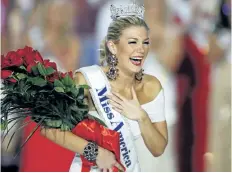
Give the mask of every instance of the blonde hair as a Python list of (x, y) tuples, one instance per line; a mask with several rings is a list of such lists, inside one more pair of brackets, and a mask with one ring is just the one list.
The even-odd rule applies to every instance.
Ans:
[(148, 32), (149, 30), (149, 28), (144, 20), (138, 17), (134, 16), (130, 16), (128, 17), (122, 17), (112, 22), (108, 28), (107, 35), (100, 45), (100, 64), (102, 65), (106, 65), (106, 60), (109, 55), (111, 55), (111, 53), (108, 48), (107, 45), (107, 41), (111, 40), (115, 42), (115, 43), (119, 42), (120, 38), (121, 34), (122, 36), (122, 31), (132, 26), (141, 26), (145, 27)]

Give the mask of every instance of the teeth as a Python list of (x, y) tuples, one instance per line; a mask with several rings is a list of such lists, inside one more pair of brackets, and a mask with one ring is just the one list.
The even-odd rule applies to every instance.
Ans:
[(142, 60), (142, 58), (134, 57), (133, 57), (129, 59), (138, 60)]

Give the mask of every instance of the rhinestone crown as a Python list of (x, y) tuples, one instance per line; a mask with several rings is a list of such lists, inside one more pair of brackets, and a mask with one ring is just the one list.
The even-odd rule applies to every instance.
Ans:
[(124, 6), (120, 5), (121, 6), (117, 7), (114, 5), (113, 4), (110, 6), (111, 16), (112, 19), (115, 20), (119, 17), (136, 16), (142, 19), (144, 18), (144, 12), (145, 10), (144, 5), (140, 6), (134, 1), (132, 3), (127, 5), (128, 6)]

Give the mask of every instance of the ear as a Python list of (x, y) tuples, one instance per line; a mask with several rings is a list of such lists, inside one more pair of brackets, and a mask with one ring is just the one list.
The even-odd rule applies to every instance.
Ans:
[(117, 53), (117, 49), (115, 43), (111, 40), (110, 39), (107, 43), (107, 46), (110, 52), (115, 55)]

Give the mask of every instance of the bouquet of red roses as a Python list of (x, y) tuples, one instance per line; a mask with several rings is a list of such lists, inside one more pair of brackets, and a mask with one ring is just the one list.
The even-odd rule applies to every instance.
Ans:
[[(2, 100), (1, 111), (3, 113), (1, 126), (17, 119), (21, 119), (30, 116), (32, 120), (45, 127), (54, 128), (59, 128), (62, 130), (71, 130), (79, 122), (86, 118), (88, 111), (88, 105), (84, 104), (84, 88), (89, 86), (77, 86), (74, 82), (72, 72), (64, 73), (57, 71), (56, 63), (44, 60), (38, 51), (34, 50), (30, 47), (26, 47), (23, 49), (19, 49), (16, 51), (10, 51), (5, 57), (1, 55), (1, 76), (3, 84), (2, 88), (4, 97)], [(13, 113), (20, 115), (12, 119), (7, 119), (7, 116)]]
[[(73, 76), (72, 72), (64, 73), (57, 70), (56, 63), (52, 62), (49, 60), (44, 60), (38, 51), (26, 46), (25, 48), (15, 51), (11, 51), (5, 56), (1, 54), (1, 77), (3, 85), (2, 90), (3, 97), (1, 100), (1, 127), (8, 135), (8, 133), (16, 123), (24, 119), (29, 116), (30, 120), (22, 124), (20, 128), (25, 126), (32, 121), (37, 123), (36, 127), (27, 138), (21, 147), (26, 143), (37, 129), (40, 126), (47, 128), (57, 128), (63, 130), (67, 130), (71, 131), (75, 134), (89, 140), (96, 141), (100, 146), (103, 140), (101, 135), (101, 131), (108, 130), (110, 135), (114, 134), (114, 139), (110, 140), (115, 141), (115, 148), (107, 148), (113, 151), (120, 162), (119, 145), (119, 137), (117, 132), (104, 128), (105, 124), (101, 120), (89, 115), (88, 114), (88, 105), (84, 103), (84, 88), (90, 88), (86, 85), (76, 85)], [(7, 128), (7, 124), (14, 122), (14, 123), (10, 129)], [(85, 159), (85, 164), (90, 166), (95, 164), (93, 163), (88, 163)], [(17, 114), (12, 119), (8, 116), (12, 114)], [(94, 128), (99, 130), (90, 129), (88, 128)], [(16, 132), (14, 132), (11, 138), (13, 137)], [(95, 132), (90, 134), (90, 131)]]

